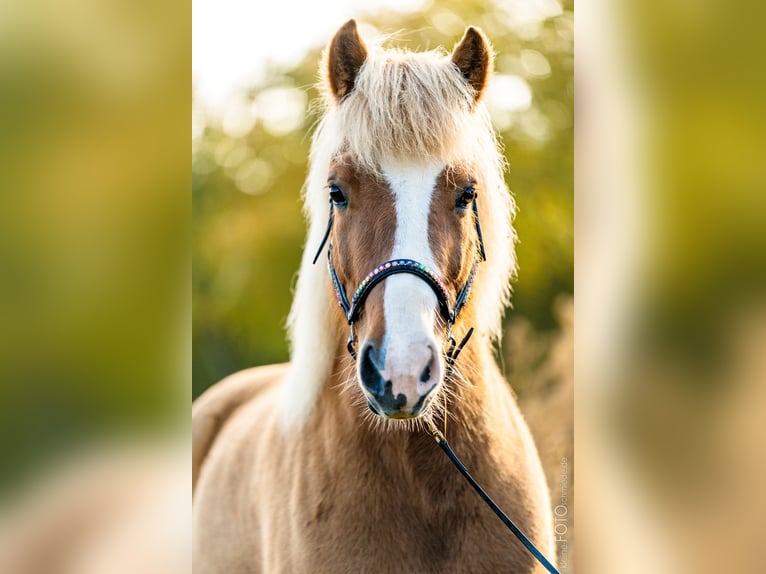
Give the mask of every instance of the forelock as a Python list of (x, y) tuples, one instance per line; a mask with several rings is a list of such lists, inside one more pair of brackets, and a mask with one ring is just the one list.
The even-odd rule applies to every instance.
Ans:
[(363, 166), (373, 171), (384, 161), (411, 161), (414, 157), (420, 161), (447, 164), (470, 161), (470, 155), (475, 146), (469, 143), (476, 133), (492, 133), (490, 124), (475, 107), (473, 89), (464, 79), (447, 54), (442, 51), (415, 53), (403, 50), (372, 47), (364, 64), (360, 70), (353, 90), (339, 103), (335, 102), (326, 84), (323, 93), (327, 120), (331, 115), (340, 136), (339, 150), (349, 153)]

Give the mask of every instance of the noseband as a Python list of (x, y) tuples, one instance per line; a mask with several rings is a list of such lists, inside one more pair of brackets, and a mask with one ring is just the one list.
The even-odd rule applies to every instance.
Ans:
[(442, 280), (424, 264), (412, 259), (393, 259), (380, 264), (363, 279), (355, 291), (350, 302), (334, 267), (332, 255), (332, 242), (328, 242), (334, 220), (334, 204), (331, 198), (329, 204), (329, 215), (327, 228), (313, 261), (316, 262), (323, 248), (327, 243), (328, 270), (336, 295), (338, 303), (345, 315), (349, 326), (350, 332), (347, 342), (347, 350), (353, 358), (357, 359), (355, 324), (372, 289), (388, 277), (392, 275), (405, 273), (414, 275), (425, 282), (432, 290), (436, 296), (440, 314), (446, 325), (449, 348), (446, 354), (447, 368), (451, 369), (460, 352), (472, 335), (473, 328), (469, 329), (461, 344), (457, 344), (452, 334), (452, 328), (469, 299), (472, 285), (480, 262), (486, 260), (477, 204), (478, 193), (474, 192), (472, 210), (478, 242), (478, 249), (468, 277), (456, 296), (454, 305), (450, 305), (450, 296)]

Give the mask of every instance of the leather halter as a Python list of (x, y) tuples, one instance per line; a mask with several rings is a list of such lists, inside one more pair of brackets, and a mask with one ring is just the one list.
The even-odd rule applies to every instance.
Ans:
[(388, 277), (395, 274), (406, 273), (414, 275), (424, 281), (433, 291), (437, 299), (440, 314), (444, 320), (447, 327), (447, 338), (450, 344), (447, 354), (447, 363), (449, 369), (474, 331), (472, 327), (458, 346), (452, 335), (452, 327), (469, 299), (472, 285), (480, 262), (486, 260), (483, 238), (479, 221), (477, 201), (478, 193), (474, 192), (472, 210), (478, 241), (478, 252), (465, 283), (456, 295), (454, 305), (450, 305), (450, 296), (443, 282), (435, 272), (422, 263), (411, 259), (395, 259), (384, 262), (371, 271), (359, 284), (350, 301), (334, 267), (332, 255), (332, 242), (328, 242), (334, 220), (334, 204), (331, 198), (329, 204), (329, 215), (327, 228), (312, 263), (317, 261), (323, 248), (327, 243), (328, 270), (336, 295), (338, 303), (345, 315), (350, 328), (350, 333), (346, 347), (353, 358), (357, 358), (355, 347), (357, 341), (354, 327), (368, 296), (372, 289)]

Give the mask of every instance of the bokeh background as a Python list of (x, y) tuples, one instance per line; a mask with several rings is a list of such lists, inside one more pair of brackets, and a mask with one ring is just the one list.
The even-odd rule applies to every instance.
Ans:
[(588, 572), (657, 573), (759, 571), (764, 569), (761, 518), (765, 509), (763, 441), (766, 434), (766, 242), (766, 163), (766, 84), (762, 56), (766, 51), (763, 29), (764, 7), (755, 3), (708, 0), (700, 2), (597, 2), (577, 6), (577, 90), (576, 393), (579, 541), (586, 540), (588, 552), (578, 552), (578, 566)]
[(188, 4), (177, 0), (143, 3), (128, 1), (58, 0), (51, 2), (0, 2), (0, 467), (0, 572), (6, 574), (156, 572), (189, 572), (185, 543), (190, 490), (187, 460), (189, 379), (189, 217), (190, 17)]
[(188, 95), (190, 29), (178, 25), (178, 5), (165, 4), (148, 13), (126, 1), (103, 5), (95, 0), (76, 1), (64, 0), (41, 10), (29, 3), (3, 3), (0, 19), (0, 452), (0, 501), (28, 477), (82, 446), (126, 434), (176, 431), (185, 424), (186, 376), (189, 370), (180, 368), (189, 352), (181, 338), (188, 322), (184, 297), (188, 268), (188, 129), (191, 106)]

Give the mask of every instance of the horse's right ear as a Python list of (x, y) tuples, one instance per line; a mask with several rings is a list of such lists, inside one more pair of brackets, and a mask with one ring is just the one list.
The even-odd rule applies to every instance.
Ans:
[(326, 59), (326, 70), (330, 88), (335, 99), (338, 103), (349, 93), (353, 90), (357, 74), (367, 58), (367, 49), (358, 32), (355, 19), (351, 19), (340, 28), (332, 39), (328, 47)]
[(492, 50), (489, 42), (479, 28), (471, 26), (466, 29), (463, 37), (452, 53), (452, 61), (473, 89), (475, 102), (479, 101), (484, 92), (492, 66)]

